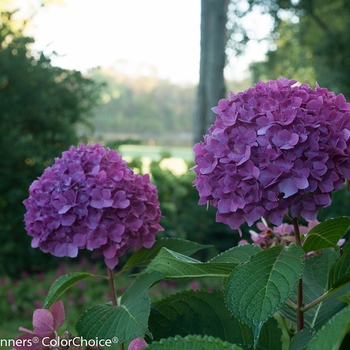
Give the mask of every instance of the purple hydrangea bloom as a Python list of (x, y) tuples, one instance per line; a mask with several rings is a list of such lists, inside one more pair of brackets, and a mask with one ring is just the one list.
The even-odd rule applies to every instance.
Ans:
[(137, 250), (143, 247), (150, 248), (155, 240), (155, 234), (159, 231), (163, 230), (159, 223), (161, 215), (156, 187), (151, 182), (148, 174), (142, 176), (134, 173), (127, 164), (117, 152), (103, 147), (98, 144), (92, 145), (81, 145), (77, 148), (72, 147), (62, 154), (62, 158), (56, 158), (54, 164), (46, 169), (41, 177), (32, 183), (29, 189), (30, 197), (23, 202), (27, 210), (25, 217), (25, 227), (29, 235), (33, 237), (31, 246), (59, 257), (67, 256), (76, 257), (79, 249), (85, 248), (94, 251), (93, 256), (101, 256), (109, 268), (113, 269), (117, 265), (119, 257), (132, 248)]
[(316, 219), (318, 211), (331, 204), (331, 193), (343, 186), (344, 181), (350, 181), (350, 105), (341, 94), (337, 96), (325, 88), (320, 88), (317, 84), (314, 90), (308, 85), (293, 86), (297, 81), (281, 78), (277, 81), (261, 82), (246, 91), (235, 94), (231, 92), (229, 100), (221, 100), (213, 110), (217, 115), (216, 121), (209, 129), (209, 134), (204, 136), (204, 140), (193, 147), (196, 165), (194, 169), (197, 176), (194, 182), (200, 196), (199, 204), (209, 203), (218, 208), (216, 216), (217, 222), (223, 222), (235, 229), (245, 222), (250, 226), (262, 216), (279, 226), (289, 210), (292, 217), (302, 216), (308, 220)]

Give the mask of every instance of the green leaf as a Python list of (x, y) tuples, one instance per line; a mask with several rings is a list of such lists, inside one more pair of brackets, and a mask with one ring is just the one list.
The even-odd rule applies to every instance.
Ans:
[(329, 276), (329, 280), (328, 285), (329, 289), (337, 287), (350, 282), (350, 242), (348, 241), (343, 248), (341, 257), (336, 261), (333, 263)]
[(315, 332), (315, 331), (309, 328), (304, 328), (293, 336), (290, 346), (289, 350), (301, 350), (306, 348), (313, 336)]
[[(318, 298), (328, 291), (328, 275), (334, 260), (339, 257), (339, 253), (330, 249), (324, 249), (321, 254), (305, 259), (305, 266), (303, 272), (303, 297), (304, 305), (306, 305)], [(339, 297), (345, 294), (350, 290), (350, 286), (348, 285), (330, 296), (304, 313), (305, 326), (311, 328), (318, 330), (331, 317), (345, 307), (345, 303), (339, 300)], [(279, 311), (284, 316), (296, 324), (296, 314), (295, 310), (284, 304)], [(294, 290), (288, 298), (296, 304), (296, 295)]]
[(147, 326), (150, 312), (150, 301), (148, 295), (148, 288), (163, 278), (162, 274), (155, 272), (150, 273), (144, 273), (138, 276), (130, 287), (125, 292), (121, 299), (120, 305), (116, 306), (109, 304), (103, 304), (92, 307), (84, 312), (76, 324), (76, 329), (79, 335), (87, 339), (92, 339), (96, 338), (103, 339), (112, 339), (117, 336), (120, 344), (126, 342), (145, 334), (149, 334)]
[(224, 342), (220, 339), (209, 336), (202, 337), (197, 335), (190, 335), (183, 338), (177, 335), (173, 338), (163, 339), (159, 342), (154, 342), (148, 345), (147, 349), (154, 350), (170, 350), (168, 349), (175, 350), (242, 350), (242, 348), (236, 345)]
[(230, 311), (243, 322), (254, 328), (256, 341), (262, 326), (280, 307), (284, 302), (300, 278), (303, 266), (303, 252), (301, 248), (294, 244), (287, 246), (278, 246), (270, 248), (252, 256), (248, 262), (242, 265), (237, 266), (229, 277), (225, 289), (225, 295), (226, 303)]
[(342, 341), (346, 335), (350, 330), (350, 307), (348, 306), (339, 312), (330, 319), (316, 334), (310, 342), (307, 348), (309, 350), (316, 350), (323, 349), (332, 350), (336, 350), (340, 348)]
[(308, 232), (307, 237), (303, 245), (303, 248), (305, 252), (315, 251), (326, 248), (332, 247), (338, 250), (337, 242), (345, 235), (348, 230), (350, 226), (350, 217), (341, 217), (327, 220), (314, 227)]
[(216, 263), (232, 263), (239, 264), (248, 261), (251, 256), (260, 252), (261, 252), (261, 248), (259, 246), (250, 244), (245, 244), (243, 245), (237, 246), (230, 249), (216, 256), (209, 261), (211, 263), (215, 262)]
[(125, 264), (125, 268), (129, 268), (134, 266), (146, 264), (150, 261), (159, 253), (160, 249), (164, 247), (176, 252), (186, 255), (191, 255), (196, 252), (202, 249), (211, 247), (207, 245), (202, 245), (197, 243), (182, 239), (176, 238), (165, 238), (156, 241), (153, 246), (149, 249), (143, 247), (132, 255)]
[(73, 285), (81, 280), (86, 278), (89, 277), (94, 277), (94, 275), (89, 273), (81, 272), (73, 272), (75, 273), (71, 273), (61, 276), (57, 279), (54, 282), (51, 286), (49, 290), (48, 294), (44, 302), (44, 308), (48, 308), (68, 289)]
[(184, 278), (195, 278), (212, 276), (221, 277), (227, 277), (231, 272), (233, 268), (237, 266), (236, 264), (226, 263), (214, 263), (208, 262), (204, 263), (192, 258), (170, 250), (166, 248), (162, 248), (157, 256), (151, 261), (146, 270), (147, 271), (158, 271), (162, 273), (165, 278), (177, 279)]
[[(236, 344), (253, 346), (254, 340), (252, 329), (247, 325), (241, 322), (231, 314), (225, 305), (222, 291), (214, 291), (212, 294), (205, 291), (194, 291), (190, 290), (175, 294), (152, 305), (151, 314), (149, 320), (149, 328), (155, 340), (172, 337), (176, 335), (185, 336), (191, 334), (203, 335), (208, 335)], [(270, 318), (264, 325), (261, 331), (258, 346), (261, 349), (271, 349), (278, 350), (282, 348), (282, 344), (281, 340), (282, 334), (275, 319)]]

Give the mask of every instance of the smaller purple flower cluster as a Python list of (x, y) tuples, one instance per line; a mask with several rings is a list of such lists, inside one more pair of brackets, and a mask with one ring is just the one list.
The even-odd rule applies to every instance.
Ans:
[(23, 202), (27, 210), (25, 217), (25, 227), (29, 235), (33, 237), (32, 242), (32, 248), (39, 247), (42, 251), (47, 252), (59, 257), (67, 256), (76, 257), (79, 249), (85, 248), (94, 252), (93, 257), (103, 257), (108, 267), (112, 269), (117, 265), (119, 257), (132, 248), (138, 251), (142, 246), (149, 248), (154, 244), (156, 232), (163, 230), (159, 223), (161, 217), (156, 186), (150, 183), (150, 179), (148, 174), (142, 176), (134, 173), (127, 165), (118, 152), (103, 147), (98, 144), (92, 145), (82, 145), (77, 148), (72, 147), (62, 154), (62, 158), (56, 158), (54, 164), (46, 169), (40, 178), (32, 183), (29, 189), (30, 197)]
[(306, 84), (292, 87), (297, 81), (283, 78), (276, 81), (260, 82), (253, 87), (236, 95), (231, 92), (230, 100), (222, 99), (213, 110), (217, 115), (216, 121), (209, 129), (209, 134), (204, 136), (204, 141), (194, 145), (196, 181), (194, 181), (200, 196), (199, 204), (209, 203), (218, 208), (216, 220), (227, 224), (234, 230), (246, 221), (250, 226), (262, 216), (268, 219), (275, 225), (281, 224), (284, 216), (289, 210), (292, 217), (302, 216), (308, 220), (314, 220), (317, 216), (318, 210), (331, 204), (331, 192), (342, 187), (345, 180), (350, 181), (350, 105), (341, 94), (337, 96), (325, 88), (321, 88), (317, 85), (315, 91)]

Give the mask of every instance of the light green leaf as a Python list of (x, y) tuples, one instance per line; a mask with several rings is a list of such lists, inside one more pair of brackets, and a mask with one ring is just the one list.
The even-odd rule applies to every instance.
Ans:
[(211, 263), (215, 262), (216, 263), (232, 263), (239, 264), (248, 261), (251, 256), (260, 252), (261, 252), (261, 248), (259, 246), (250, 244), (245, 244), (243, 245), (237, 246), (230, 249), (216, 256), (209, 261)]
[(327, 220), (314, 227), (308, 232), (307, 237), (303, 245), (304, 252), (309, 252), (331, 247), (338, 250), (337, 242), (345, 235), (348, 230), (350, 226), (350, 217), (341, 217)]
[(126, 342), (145, 334), (149, 334), (147, 326), (150, 312), (150, 301), (148, 295), (148, 288), (163, 278), (163, 274), (156, 272), (146, 274), (142, 274), (137, 277), (132, 285), (125, 292), (121, 299), (120, 305), (116, 306), (109, 304), (103, 304), (92, 307), (84, 312), (76, 324), (76, 329), (79, 335), (88, 340), (97, 338), (102, 339), (112, 339), (117, 336), (120, 344)]
[(54, 302), (58, 300), (61, 295), (68, 289), (76, 283), (88, 277), (94, 277), (94, 275), (89, 273), (81, 272), (73, 272), (75, 273), (71, 273), (61, 276), (57, 279), (54, 282), (51, 286), (49, 290), (48, 294), (44, 302), (44, 308), (49, 308)]
[(207, 336), (202, 337), (197, 335), (190, 335), (183, 338), (177, 335), (173, 338), (163, 339), (159, 342), (154, 342), (148, 345), (147, 349), (154, 350), (170, 350), (168, 349), (175, 350), (242, 350), (242, 348), (236, 345), (225, 342), (218, 338)]
[(350, 304), (350, 292), (346, 294), (339, 297), (339, 300), (346, 302), (348, 304)]
[(277, 311), (287, 298), (290, 293), (295, 287), (301, 275), (303, 267), (303, 252), (301, 248), (294, 244), (287, 246), (278, 246), (270, 248), (252, 256), (248, 262), (242, 265), (237, 266), (229, 277), (225, 289), (225, 297), (226, 303), (230, 311), (243, 322), (254, 328), (256, 342), (262, 325)]
[[(305, 261), (305, 266), (303, 272), (303, 300), (305, 305), (309, 304), (321, 296), (328, 291), (328, 276), (332, 265), (335, 259), (339, 258), (339, 253), (330, 249), (323, 249), (322, 254), (307, 258)], [(340, 301), (339, 297), (345, 294), (350, 290), (350, 286), (348, 285), (335, 293), (305, 312), (304, 315), (305, 326), (318, 330), (331, 317), (346, 306), (345, 302)], [(285, 317), (296, 323), (296, 311), (284, 304), (279, 311)], [(296, 304), (296, 295), (294, 292), (288, 298)]]
[(329, 280), (328, 287), (329, 289), (337, 287), (350, 282), (350, 242), (348, 241), (343, 248), (341, 257), (336, 261), (333, 263), (329, 276)]
[[(234, 344), (253, 346), (254, 340), (252, 329), (247, 325), (237, 320), (230, 312), (225, 305), (222, 291), (214, 291), (212, 294), (205, 291), (196, 291), (188, 290), (175, 294), (152, 305), (149, 321), (149, 328), (155, 340), (172, 337), (176, 335), (185, 336), (190, 334), (203, 335), (209, 335)], [(282, 348), (282, 344), (281, 340), (282, 334), (275, 319), (271, 318), (263, 325), (258, 343), (258, 348), (263, 349), (271, 349), (278, 350)]]
[(307, 350), (318, 350), (323, 349), (332, 350), (336, 350), (340, 348), (342, 341), (347, 333), (350, 331), (350, 307), (348, 306), (339, 312), (330, 319), (315, 335), (308, 345)]
[(164, 277), (169, 279), (192, 278), (196, 278), (212, 276), (221, 277), (227, 277), (231, 272), (233, 268), (237, 266), (237, 264), (229, 263), (212, 263), (210, 262), (204, 263), (192, 258), (170, 250), (166, 248), (162, 248), (157, 256), (151, 261), (146, 270), (147, 271), (158, 271), (162, 273)]
[(200, 250), (205, 249), (211, 247), (207, 245), (202, 245), (195, 242), (177, 238), (165, 238), (156, 241), (153, 246), (149, 249), (143, 247), (132, 255), (125, 264), (125, 268), (129, 268), (134, 266), (141, 265), (145, 264), (149, 262), (159, 253), (160, 249), (164, 247), (176, 252), (186, 255), (191, 255)]

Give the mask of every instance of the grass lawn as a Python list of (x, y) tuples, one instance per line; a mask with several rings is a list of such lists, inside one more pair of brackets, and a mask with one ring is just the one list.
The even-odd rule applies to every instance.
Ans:
[(170, 157), (175, 158), (181, 158), (187, 161), (194, 161), (194, 155), (192, 149), (189, 147), (165, 147), (155, 146), (133, 145), (123, 145), (118, 148), (121, 155), (126, 157), (133, 158), (137, 158), (146, 157), (152, 160), (157, 161), (161, 159), (161, 155), (166, 153), (170, 155)]

